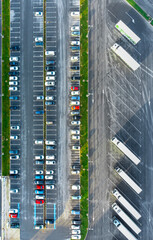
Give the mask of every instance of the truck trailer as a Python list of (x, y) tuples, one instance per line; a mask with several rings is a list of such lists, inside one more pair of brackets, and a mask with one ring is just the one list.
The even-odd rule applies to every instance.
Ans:
[(128, 210), (133, 217), (137, 220), (139, 220), (141, 217), (140, 213), (125, 199), (117, 189), (114, 189), (112, 192), (113, 194), (117, 199), (126, 209), (127, 210)]
[(130, 54), (125, 51), (119, 44), (115, 43), (111, 48), (113, 52), (117, 54), (119, 58), (120, 57), (133, 71), (134, 71), (138, 69), (140, 66), (141, 65), (137, 63), (130, 55)]
[(122, 178), (127, 184), (129, 184), (132, 189), (138, 194), (141, 194), (139, 193), (143, 190), (127, 175), (121, 168), (117, 167), (116, 166), (115, 170)]
[(129, 240), (138, 240), (124, 225), (115, 217), (113, 217), (113, 222), (114, 224), (123, 235)]
[(131, 219), (119, 206), (115, 203), (113, 203), (112, 206), (113, 210), (118, 214), (120, 218), (122, 218), (125, 223), (137, 234), (139, 234), (141, 231), (141, 229), (137, 226), (133, 220), (131, 220)]
[(112, 142), (127, 156), (131, 161), (137, 165), (140, 163), (140, 159), (131, 152), (133, 151), (131, 151), (120, 141), (115, 137), (113, 139), (112, 137)]

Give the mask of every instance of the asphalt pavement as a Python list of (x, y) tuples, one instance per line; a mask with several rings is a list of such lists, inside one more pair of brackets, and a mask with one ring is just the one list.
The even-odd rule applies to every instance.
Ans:
[[(96, 1), (90, 0), (89, 3), (89, 229), (87, 239), (97, 240), (106, 239), (117, 239), (121, 240), (126, 239), (112, 223), (112, 217), (117, 215), (110, 206), (116, 201), (111, 192), (116, 187), (130, 203), (141, 213), (142, 217), (139, 221), (135, 221), (130, 214), (123, 208), (124, 210), (141, 229), (141, 232), (138, 237), (127, 224), (118, 216), (119, 220), (139, 239), (152, 239), (152, 191), (148, 183), (153, 181), (152, 162), (152, 103), (153, 91), (152, 87), (153, 68), (151, 64), (152, 60), (152, 40), (153, 28), (133, 9), (125, 1)], [(116, 55), (111, 52), (110, 47), (116, 42), (121, 45), (141, 66), (135, 73), (119, 59)], [(131, 28), (141, 39), (141, 40), (135, 47), (119, 33), (115, 30), (114, 26), (120, 19)], [(137, 167), (126, 157), (113, 146), (111, 139), (116, 136), (141, 159), (141, 163)], [(122, 167), (131, 178), (143, 189), (140, 195), (135, 194), (131, 188), (113, 171), (116, 166)]]

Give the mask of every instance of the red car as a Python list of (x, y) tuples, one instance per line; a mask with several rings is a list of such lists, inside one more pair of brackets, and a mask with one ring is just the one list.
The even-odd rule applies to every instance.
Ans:
[(79, 90), (79, 87), (71, 86), (71, 89), (72, 91)]
[(43, 204), (44, 202), (44, 200), (36, 200), (36, 204)]
[(72, 105), (71, 110), (79, 110), (80, 108), (80, 106), (73, 106)]
[(35, 188), (40, 189), (44, 189), (44, 185), (37, 185), (37, 187)]
[(10, 213), (9, 216), (11, 218), (17, 218), (18, 215), (16, 214)]

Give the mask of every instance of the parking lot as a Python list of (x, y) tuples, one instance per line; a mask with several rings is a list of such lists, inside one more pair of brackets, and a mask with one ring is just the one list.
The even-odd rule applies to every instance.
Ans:
[[(9, 81), (10, 95), (10, 129), (11, 127), (10, 134), (10, 152), (10, 166), (10, 170), (17, 170), (18, 174), (15, 176), (11, 175), (10, 190), (11, 197), (10, 198), (11, 203), (10, 204), (10, 208), (12, 209), (16, 209), (18, 210), (18, 214), (17, 218), (11, 218), (10, 224), (17, 223), (19, 223), (20, 213), (20, 158), (20, 142), (21, 120), (21, 114), (20, 109), (21, 105), (20, 98), (20, 93), (21, 95), (20, 88), (21, 83), (20, 74), (20, 57), (21, 53), (20, 44), (20, 1), (11, 1), (10, 10), (11, 8), (10, 15), (10, 29), (11, 27), (10, 36), (10, 44), (11, 50), (10, 57), (17, 57), (18, 59), (14, 61), (15, 60), (10, 60), (10, 70), (9, 76), (10, 82)], [(12, 66), (17, 66), (17, 71), (11, 69)], [(15, 46), (19, 47), (19, 49), (16, 49), (18, 50), (11, 48)]]

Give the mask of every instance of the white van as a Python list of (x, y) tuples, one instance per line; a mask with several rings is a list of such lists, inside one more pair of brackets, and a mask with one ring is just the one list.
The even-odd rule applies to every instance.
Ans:
[(45, 54), (46, 56), (50, 55), (54, 56), (55, 55), (55, 51), (46, 51)]
[(55, 76), (48, 76), (47, 75), (46, 80), (55, 80)]

